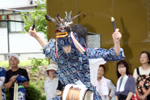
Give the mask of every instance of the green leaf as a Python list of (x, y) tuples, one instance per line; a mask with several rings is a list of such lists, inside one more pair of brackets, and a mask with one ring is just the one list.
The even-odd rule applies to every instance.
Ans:
[(37, 32), (43, 32), (46, 38), (47, 38), (47, 21), (45, 20), (46, 10), (46, 0), (42, 0), (43, 3), (44, 1), (44, 4), (40, 4), (40, 1), (39, 0), (34, 2), (37, 4), (37, 7), (32, 9), (36, 11), (34, 12), (29, 12), (29, 13), (28, 15), (26, 11), (25, 14), (23, 11), (21, 14), (23, 19), (25, 23), (24, 28), (26, 30), (21, 33), (28, 33), (29, 28), (32, 26), (34, 21), (35, 17), (37, 17), (37, 19), (36, 23), (35, 28)]

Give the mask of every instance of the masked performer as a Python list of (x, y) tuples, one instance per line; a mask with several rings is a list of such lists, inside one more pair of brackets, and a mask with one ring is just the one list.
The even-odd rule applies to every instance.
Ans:
[(116, 29), (112, 36), (114, 41), (114, 47), (108, 50), (100, 48), (87, 48), (84, 39), (87, 33), (87, 32), (86, 28), (79, 24), (71, 25), (74, 22), (72, 20), (82, 14), (77, 15), (73, 17), (72, 16), (72, 10), (68, 15), (66, 12), (66, 16), (65, 19), (63, 19), (57, 15), (55, 19), (47, 15), (46, 14), (46, 18), (48, 21), (52, 21), (55, 23), (57, 28), (55, 32), (56, 36), (56, 46), (55, 43), (55, 39), (50, 39), (48, 44), (40, 37), (37, 35), (35, 28), (33, 31), (31, 26), (29, 33), (32, 36), (39, 42), (44, 49), (43, 48), (43, 53), (48, 57), (58, 63), (58, 67), (59, 69), (55, 71), (55, 74), (59, 79), (63, 85), (65, 85), (75, 83), (78, 81), (82, 82), (90, 91), (94, 92), (93, 100), (101, 100), (100, 94), (96, 91), (96, 87), (91, 84), (90, 79), (89, 59), (102, 58), (106, 61), (113, 61), (120, 60), (124, 58), (124, 52), (122, 48), (120, 48), (120, 44), (121, 34), (118, 29)]

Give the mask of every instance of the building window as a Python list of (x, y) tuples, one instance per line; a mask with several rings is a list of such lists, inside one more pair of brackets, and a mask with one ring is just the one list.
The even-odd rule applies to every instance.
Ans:
[[(10, 32), (12, 33), (24, 31), (23, 30), (24, 23), (18, 22), (10, 22)], [(18, 21), (22, 21), (23, 20), (21, 16), (22, 15), (9, 15), (10, 19), (11, 20)]]
[[(0, 20), (7, 20), (8, 15), (0, 15)], [(0, 22), (0, 27), (7, 27), (7, 22)]]

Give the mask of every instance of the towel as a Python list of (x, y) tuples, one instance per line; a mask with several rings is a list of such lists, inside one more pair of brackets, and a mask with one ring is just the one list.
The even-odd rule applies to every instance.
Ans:
[[(128, 76), (126, 75), (125, 75), (122, 81), (121, 86), (120, 85), (120, 82), (122, 77), (121, 75), (117, 82), (117, 87), (116, 91), (119, 92), (117, 91), (123, 92), (125, 88), (126, 81), (128, 80)], [(119, 85), (121, 87), (119, 89)]]

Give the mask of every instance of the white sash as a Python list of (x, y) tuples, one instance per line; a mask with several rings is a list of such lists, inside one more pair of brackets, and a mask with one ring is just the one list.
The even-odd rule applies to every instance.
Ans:
[(122, 76), (121, 75), (117, 82), (117, 87), (116, 92), (120, 91), (120, 92), (124, 91), (126, 82), (127, 81), (129, 76), (125, 75), (123, 79), (119, 90), (119, 87)]
[[(102, 85), (102, 89), (101, 92), (102, 90), (102, 94), (103, 96), (107, 95), (108, 97), (109, 92), (106, 80), (104, 76), (103, 75), (101, 81)], [(98, 81), (97, 80), (97, 90), (99, 87)]]
[(89, 59), (90, 71), (90, 80), (93, 86), (97, 86), (97, 76), (99, 65), (102, 65), (106, 63), (106, 62), (103, 58), (100, 58), (96, 59)]

